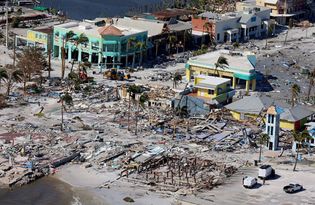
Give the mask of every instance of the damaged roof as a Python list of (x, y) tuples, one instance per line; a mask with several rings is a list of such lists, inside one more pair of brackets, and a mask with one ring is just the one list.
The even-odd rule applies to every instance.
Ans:
[(267, 96), (247, 96), (243, 98), (226, 106), (225, 106), (228, 110), (239, 112), (239, 113), (254, 114), (258, 115), (261, 111), (266, 109), (272, 105), (276, 105), (282, 107), (282, 108), (284, 112), (280, 114), (280, 119), (285, 120), (291, 122), (295, 122), (310, 116), (314, 114), (314, 111), (310, 110), (307, 106), (298, 105), (292, 108), (290, 105), (280, 102), (278, 102), (271, 98)]

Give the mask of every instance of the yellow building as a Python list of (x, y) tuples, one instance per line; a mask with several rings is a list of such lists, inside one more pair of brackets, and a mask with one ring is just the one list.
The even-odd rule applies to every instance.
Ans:
[(39, 28), (31, 29), (27, 31), (26, 37), (22, 36), (17, 36), (17, 39), (24, 41), (26, 41), (26, 45), (29, 46), (34, 46), (42, 48), (47, 52), (49, 45), (50, 45), (52, 49), (52, 40), (53, 28), (51, 27), (41, 27)]
[[(265, 96), (247, 96), (242, 99), (225, 106), (230, 112), (235, 119), (241, 121), (245, 121), (251, 119), (256, 119), (259, 115), (263, 117), (266, 110), (272, 105), (277, 105), (283, 109), (283, 113), (280, 114), (280, 128), (290, 130), (298, 130), (302, 129), (307, 122), (310, 117), (311, 119), (314, 114), (313, 111), (304, 106), (299, 105), (292, 108), (290, 105), (280, 102), (275, 102), (272, 98)], [(266, 120), (263, 118), (264, 122)]]
[[(193, 57), (187, 62), (186, 67), (186, 79), (188, 82), (192, 80), (195, 75), (200, 75), (217, 76), (230, 79), (232, 82), (232, 86), (235, 90), (238, 85), (237, 81), (241, 80), (245, 81), (245, 87), (247, 94), (251, 87), (251, 90), (256, 90), (256, 73), (255, 69), (256, 61), (256, 56), (250, 53), (243, 53), (226, 50), (220, 50), (208, 53), (199, 56)], [(229, 65), (221, 67), (216, 66), (217, 61), (220, 56), (226, 57)]]
[(210, 76), (203, 75), (199, 75), (194, 77), (194, 94), (198, 97), (200, 97), (213, 102), (221, 103), (225, 103), (231, 100), (235, 92), (231, 87), (231, 84), (230, 79), (223, 78)]

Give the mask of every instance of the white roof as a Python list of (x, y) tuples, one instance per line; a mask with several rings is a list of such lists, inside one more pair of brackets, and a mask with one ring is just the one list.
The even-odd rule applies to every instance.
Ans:
[(213, 85), (215, 86), (230, 82), (230, 79), (218, 77), (212, 76), (201, 75), (198, 75), (194, 77), (196, 78), (200, 78), (204, 79), (199, 82), (200, 84)]
[[(54, 27), (64, 28), (70, 30), (71, 30), (75, 33), (83, 33), (88, 36), (101, 37), (98, 31), (101, 27), (96, 26), (95, 24), (91, 22), (91, 23), (84, 21), (86, 22), (70, 22), (63, 24), (57, 25)], [(126, 36), (142, 32), (146, 31), (145, 30), (141, 30), (139, 29), (133, 28), (132, 24), (123, 26), (121, 25), (116, 25), (115, 23), (111, 26), (113, 26), (122, 31), (122, 34)]]
[[(114, 26), (120, 27), (131, 27), (138, 30), (143, 31), (147, 31), (148, 33), (148, 37), (150, 37), (158, 35), (162, 33), (163, 31), (164, 24), (165, 22), (156, 21), (152, 21), (140, 18), (135, 19), (127, 17), (123, 17), (125, 18), (113, 18)], [(102, 19), (104, 18), (98, 18), (98, 20)]]
[(254, 72), (255, 68), (254, 66), (249, 60), (247, 56), (249, 55), (253, 55), (254, 54), (244, 52), (242, 53), (232, 52), (231, 54), (229, 50), (218, 50), (190, 58), (188, 62), (189, 65), (200, 66), (208, 68), (214, 69), (215, 65), (215, 64), (220, 56), (222, 56), (226, 58), (228, 62), (229, 65), (224, 68), (217, 68), (218, 70), (222, 70), (230, 72), (235, 72), (239, 73), (248, 74), (252, 72)]

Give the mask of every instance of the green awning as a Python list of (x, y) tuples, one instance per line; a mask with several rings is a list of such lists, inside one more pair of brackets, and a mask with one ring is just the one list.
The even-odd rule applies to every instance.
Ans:
[(35, 7), (34, 6), (33, 10), (40, 11), (46, 11), (49, 9), (47, 7), (39, 6)]

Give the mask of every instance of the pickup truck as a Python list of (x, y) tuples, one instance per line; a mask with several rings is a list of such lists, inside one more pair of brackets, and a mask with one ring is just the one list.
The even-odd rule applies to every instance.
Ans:
[(299, 184), (294, 183), (290, 183), (289, 185), (283, 187), (283, 190), (287, 193), (295, 193), (303, 190), (303, 186), (302, 186)]

